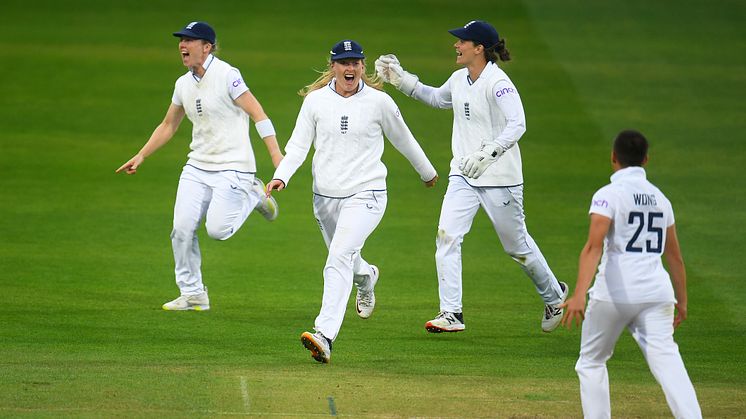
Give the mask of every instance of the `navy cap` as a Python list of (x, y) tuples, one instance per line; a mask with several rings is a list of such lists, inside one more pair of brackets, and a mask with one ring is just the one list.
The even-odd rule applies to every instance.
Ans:
[(352, 40), (344, 40), (339, 42), (333, 46), (330, 52), (331, 56), (330, 59), (333, 61), (350, 58), (363, 59), (365, 58), (362, 46), (356, 42)]
[(205, 40), (212, 44), (216, 44), (216, 36), (215, 32), (211, 26), (205, 22), (196, 21), (188, 24), (179, 32), (174, 32), (172, 36), (181, 37), (189, 37), (189, 38)]
[(494, 47), (499, 41), (499, 37), (498, 33), (494, 27), (485, 21), (474, 20), (467, 23), (464, 27), (450, 30), (448, 32), (457, 37), (463, 40), (470, 40), (482, 45), (486, 48)]

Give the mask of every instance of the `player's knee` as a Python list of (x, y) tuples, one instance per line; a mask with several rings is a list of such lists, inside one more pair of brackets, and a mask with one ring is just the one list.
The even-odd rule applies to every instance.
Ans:
[(356, 253), (355, 249), (341, 247), (332, 245), (329, 249), (329, 252), (327, 260), (327, 265), (346, 264), (352, 266), (355, 258)]
[(357, 252), (353, 249), (331, 246), (329, 252), (324, 269), (324, 279), (338, 278), (346, 282), (352, 282), (354, 274), (350, 275), (344, 274), (344, 272), (353, 272), (353, 261)]
[(442, 248), (444, 252), (451, 249), (460, 245), (462, 238), (457, 236), (453, 236), (443, 229), (444, 228), (439, 228), (437, 233), (436, 240), (436, 247), (439, 252)]
[(194, 229), (189, 226), (185, 224), (174, 222), (173, 228), (171, 232), (170, 237), (173, 241), (191, 241), (194, 235)]
[(222, 224), (211, 223), (207, 222), (206, 227), (207, 233), (210, 238), (217, 240), (225, 240), (231, 237), (234, 233), (233, 227)]
[(575, 368), (575, 372), (581, 375), (585, 375), (588, 371), (596, 369), (605, 367), (605, 362), (603, 362), (584, 357), (581, 356), (576, 363)]
[(507, 251), (508, 255), (516, 262), (523, 266), (529, 266), (533, 262), (534, 258), (532, 253), (522, 253)]

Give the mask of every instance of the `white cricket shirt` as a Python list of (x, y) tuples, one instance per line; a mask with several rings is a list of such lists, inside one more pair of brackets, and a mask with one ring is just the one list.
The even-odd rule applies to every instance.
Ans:
[(310, 93), (304, 99), (292, 134), (285, 148), (286, 154), (272, 177), (282, 180), (287, 186), (290, 179), (304, 161), (312, 144), (315, 150), (312, 165), (314, 193), (330, 197), (348, 197), (363, 190), (385, 190), (387, 170), (381, 159), (384, 148), (383, 136), (385, 135), (398, 151), (408, 159), (423, 181), (428, 181), (436, 176), (436, 171), (406, 125), (398, 108), (390, 96), (361, 82), (359, 91), (350, 97), (343, 97), (334, 90), (334, 79), (328, 85)]
[(471, 186), (515, 186), (523, 183), (521, 154), (517, 143), (526, 129), (525, 115), (519, 93), (507, 74), (494, 63), (489, 62), (477, 79), (472, 82), (468, 76), (468, 69), (463, 68), (454, 72), (448, 80), (438, 89), (418, 82), (412, 96), (434, 108), (453, 109), (452, 156), (450, 175), (463, 176), (459, 167), (462, 158), (479, 150), (484, 142), (495, 142), (508, 150), (477, 179), (463, 177)]
[(675, 296), (668, 272), (664, 268), (661, 257), (665, 249), (666, 229), (674, 224), (674, 216), (671, 204), (661, 191), (646, 179), (645, 170), (641, 167), (629, 167), (617, 171), (611, 177), (611, 183), (598, 190), (593, 197), (589, 212), (610, 218), (612, 222), (604, 242), (604, 250), (593, 287), (589, 291), (589, 296), (594, 299), (628, 304), (658, 302), (675, 302)]
[(249, 136), (249, 116), (233, 101), (248, 90), (238, 69), (210, 54), (203, 65), (206, 71), (201, 79), (190, 71), (183, 75), (176, 81), (172, 101), (176, 105), (183, 107), (188, 118), (193, 123), (192, 139), (187, 163), (203, 170), (211, 171), (234, 170), (244, 172), (256, 172), (255, 159)]

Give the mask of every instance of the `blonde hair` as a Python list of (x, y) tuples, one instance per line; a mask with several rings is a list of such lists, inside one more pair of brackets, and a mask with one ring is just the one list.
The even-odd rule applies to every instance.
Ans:
[[(315, 81), (299, 90), (298, 93), (303, 98), (313, 91), (326, 86), (335, 77), (331, 69), (333, 63), (329, 60), (327, 60), (327, 68), (323, 71), (316, 71), (321, 74)], [(383, 80), (374, 72), (370, 74), (362, 73), (362, 79), (365, 84), (378, 90), (383, 90)], [(365, 60), (361, 59), (362, 62), (365, 67)]]

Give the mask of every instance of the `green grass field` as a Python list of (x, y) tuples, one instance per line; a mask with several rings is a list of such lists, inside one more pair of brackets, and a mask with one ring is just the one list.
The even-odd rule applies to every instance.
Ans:
[[(453, 335), (428, 335), (421, 326), (438, 311), (433, 244), (450, 155), (451, 113), (428, 108), (386, 87), (443, 178), (435, 189), (425, 189), (405, 159), (389, 146), (384, 158), (389, 170), (389, 207), (382, 223), (368, 241), (363, 255), (381, 268), (375, 316), (362, 321), (349, 309), (329, 366), (314, 363), (298, 339), (311, 326), (320, 306), (325, 248), (311, 211), (310, 158), (278, 198), (282, 214), (274, 224), (253, 215), (231, 241), (214, 242), (201, 232), (204, 278), (211, 291), (211, 312), (162, 312), (160, 304), (177, 296), (169, 236), (177, 181), (187, 153), (191, 125), (187, 120), (171, 143), (146, 161), (136, 176), (115, 175), (113, 171), (136, 152), (165, 114), (176, 78), (184, 72), (172, 33), (193, 19), (209, 20), (217, 30), (223, 59), (238, 67), (276, 126), (282, 146), (291, 132), (301, 101), (294, 92), (314, 79), (333, 43), (348, 36), (362, 43), (369, 57), (393, 51), (425, 84), (440, 85), (456, 67), (449, 30), (477, 17), (493, 22), (506, 40), (515, 60), (505, 67), (520, 90), (529, 123), (522, 141), (528, 226), (556, 274), (573, 286), (578, 254), (586, 237), (588, 205), (593, 192), (608, 181), (610, 140), (621, 128), (640, 128), (652, 142), (649, 176), (672, 199), (689, 276), (689, 318), (675, 334), (706, 417), (746, 417), (746, 318), (743, 314), (746, 207), (746, 104), (746, 4), (737, 0), (596, 2), (575, 0), (364, 2), (217, 2), (5, 0), (0, 17), (6, 45), (0, 104), (0, 417), (322, 417), (581, 417), (575, 365), (579, 346), (579, 329), (543, 334), (538, 324), (543, 305), (519, 267), (504, 253), (485, 215), (480, 213), (464, 244), (464, 305), (468, 331)], [(613, 411), (616, 417), (670, 417), (663, 395), (629, 334), (624, 334), (609, 365)], [(272, 167), (261, 141), (254, 142), (261, 178), (271, 177)]]

